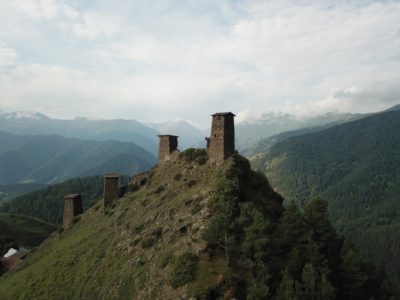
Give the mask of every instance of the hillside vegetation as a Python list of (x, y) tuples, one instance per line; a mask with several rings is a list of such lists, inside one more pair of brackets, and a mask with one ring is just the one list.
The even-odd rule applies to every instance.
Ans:
[(44, 240), (55, 230), (55, 226), (37, 219), (24, 216), (12, 215), (0, 213), (0, 256), (3, 256), (10, 247), (22, 246), (28, 248), (37, 246)]
[(103, 176), (92, 176), (90, 177), (76, 178), (68, 180), (65, 182), (49, 186), (40, 190), (29, 193), (15, 198), (5, 203), (0, 207), (0, 211), (7, 213), (14, 214), (24, 215), (38, 218), (54, 224), (62, 224), (62, 217), (64, 201), (64, 196), (73, 193), (77, 193), (82, 195), (84, 210), (90, 207), (101, 197), (103, 190)]
[(330, 123), (324, 125), (304, 128), (296, 130), (283, 132), (261, 140), (254, 144), (250, 147), (240, 151), (241, 154), (247, 157), (250, 157), (267, 152), (276, 144), (283, 141), (288, 139), (288, 138), (305, 134), (314, 132), (318, 132), (337, 125), (336, 123)]
[(356, 121), (334, 127), (317, 133), (313, 133), (291, 138), (274, 146), (271, 150), (255, 159), (252, 163), (254, 167), (264, 172), (270, 180), (272, 186), (287, 199), (302, 203), (311, 197), (321, 196), (329, 202), (331, 220), (337, 229), (353, 242), (365, 257), (384, 267), (396, 282), (400, 282), (400, 259), (398, 255), (400, 251), (400, 137), (400, 111), (393, 111), (375, 115)]
[(277, 135), (284, 132), (307, 128), (322, 126), (326, 124), (340, 124), (365, 117), (366, 115), (361, 114), (341, 113), (333, 112), (317, 116), (306, 118), (299, 118), (293, 115), (280, 113), (271, 113), (273, 112), (264, 114), (259, 118), (251, 120), (251, 119), (238, 124), (235, 129), (236, 135), (236, 140), (237, 148), (241, 151), (257, 144), (261, 140)]
[(154, 156), (142, 148), (132, 143), (113, 141), (90, 141), (74, 139), (69, 139), (58, 136), (18, 136), (3, 132), (0, 132), (0, 149), (6, 147), (7, 151), (0, 150), (0, 184), (29, 183), (54, 183), (63, 181), (70, 178), (114, 172), (125, 174), (131, 174), (149, 169), (156, 161)]
[(383, 274), (360, 260), (356, 252), (343, 246), (328, 220), (326, 203), (320, 199), (311, 200), (302, 214), (294, 204), (284, 210), (281, 196), (274, 192), (263, 175), (251, 171), (248, 160), (237, 156), (217, 165), (207, 162), (204, 150), (189, 149), (172, 161), (161, 164), (151, 171), (148, 183), (145, 187), (116, 201), (113, 206), (104, 208), (101, 201), (75, 220), (73, 225), (62, 232), (53, 234), (37, 251), (27, 258), (18, 270), (8, 273), (0, 279), (0, 299), (188, 299), (192, 297), (199, 299), (388, 299), (395, 295)]
[(20, 195), (33, 191), (46, 187), (46, 186), (47, 185), (43, 184), (25, 183), (27, 184), (16, 184), (0, 185), (0, 204), (3, 202), (7, 201)]

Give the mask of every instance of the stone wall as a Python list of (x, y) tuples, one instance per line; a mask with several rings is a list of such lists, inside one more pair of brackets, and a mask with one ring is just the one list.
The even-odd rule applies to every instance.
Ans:
[(104, 206), (107, 206), (111, 204), (113, 200), (118, 198), (119, 192), (118, 193), (119, 179), (119, 175), (117, 174), (108, 174), (104, 175), (104, 188), (103, 192)]
[(212, 123), (210, 141), (208, 149), (208, 154), (210, 159), (215, 162), (219, 162), (225, 160), (230, 156), (235, 153), (235, 142), (234, 119), (235, 115), (229, 112), (227, 113), (217, 113), (212, 116)]
[(64, 202), (63, 223), (63, 227), (67, 227), (72, 221), (74, 217), (79, 215), (83, 213), (83, 208), (81, 195), (77, 194), (69, 194), (64, 197)]
[(178, 145), (178, 136), (170, 135), (159, 135), (159, 161), (161, 162), (168, 161), (170, 158), (172, 153), (176, 151), (177, 151)]

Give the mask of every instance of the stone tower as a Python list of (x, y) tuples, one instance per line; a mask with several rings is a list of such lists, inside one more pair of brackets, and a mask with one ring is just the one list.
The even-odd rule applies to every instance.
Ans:
[(118, 194), (119, 176), (118, 174), (108, 174), (104, 175), (104, 193), (103, 191), (104, 206), (107, 206), (111, 204), (114, 199), (118, 198)]
[(79, 215), (83, 213), (82, 199), (80, 194), (69, 194), (64, 197), (64, 201), (63, 222), (63, 226), (64, 228), (68, 226), (72, 221), (74, 217)]
[(222, 161), (226, 159), (230, 156), (235, 153), (235, 142), (234, 119), (235, 115), (229, 111), (225, 113), (217, 113), (212, 115), (212, 120), (211, 135), (210, 140), (208, 144), (207, 150), (209, 157), (211, 161), (218, 162)]
[(170, 160), (172, 152), (178, 151), (177, 146), (178, 148), (178, 136), (172, 135), (159, 135), (159, 140), (160, 138), (159, 145), (159, 161), (162, 162)]

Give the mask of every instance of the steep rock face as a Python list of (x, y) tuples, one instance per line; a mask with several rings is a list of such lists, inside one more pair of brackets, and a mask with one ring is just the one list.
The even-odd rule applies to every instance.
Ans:
[[(19, 270), (9, 273), (0, 280), (0, 298), (6, 299), (180, 299), (207, 293), (217, 286), (225, 285), (224, 293), (232, 293), (236, 292), (225, 281), (224, 275), (228, 269), (235, 265), (234, 254), (217, 252), (213, 255), (206, 249), (210, 246), (203, 238), (213, 221), (218, 215), (218, 203), (222, 195), (230, 197), (233, 207), (232, 212), (238, 210), (240, 202), (256, 202), (266, 217), (276, 220), (282, 213), (282, 200), (259, 175), (251, 171), (248, 161), (238, 156), (227, 160), (219, 164), (212, 164), (196, 157), (182, 155), (175, 160), (163, 163), (151, 171), (148, 183), (145, 187), (120, 199), (110, 208), (104, 209), (101, 201), (76, 220), (72, 227), (60, 233), (54, 233), (37, 251), (27, 258)], [(241, 274), (240, 268), (235, 268), (234, 273), (241, 285), (246, 285), (246, 273)]]

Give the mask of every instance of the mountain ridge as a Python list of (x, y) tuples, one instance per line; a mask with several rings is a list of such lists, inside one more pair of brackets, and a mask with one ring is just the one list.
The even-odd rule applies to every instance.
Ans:
[(132, 142), (142, 147), (154, 155), (157, 153), (157, 131), (135, 120), (116, 119), (112, 120), (93, 120), (85, 118), (65, 119), (53, 119), (37, 112), (15, 112), (7, 113), (3, 112), (0, 116), (0, 127), (2, 131), (20, 135), (58, 135), (67, 138), (75, 138), (79, 139), (100, 141), (109, 140), (116, 140), (126, 142)]
[(95, 175), (110, 172), (119, 172), (125, 174), (131, 174), (149, 169), (156, 162), (156, 158), (144, 149), (132, 143), (116, 141), (89, 141), (77, 139), (70, 139), (55, 135), (51, 136), (20, 136), (0, 132), (0, 140), (1, 144), (7, 144), (10, 137), (12, 137), (14, 148), (6, 152), (0, 152), (0, 183), (7, 184), (26, 182), (45, 183), (51, 183), (58, 182), (73, 177)]
[(269, 151), (252, 159), (253, 167), (262, 171), (269, 177), (272, 186), (286, 198), (302, 203), (307, 199), (311, 197), (321, 196), (330, 203), (330, 213), (334, 226), (359, 248), (364, 257), (371, 259), (377, 264), (383, 265), (395, 281), (399, 283), (400, 262), (395, 256), (400, 250), (400, 246), (396, 241), (400, 239), (398, 221), (400, 209), (397, 196), (400, 192), (396, 183), (400, 181), (400, 154), (398, 150), (400, 146), (400, 111), (391, 111), (375, 114), (365, 118), (336, 126), (316, 133), (310, 133), (290, 138), (273, 146)]

